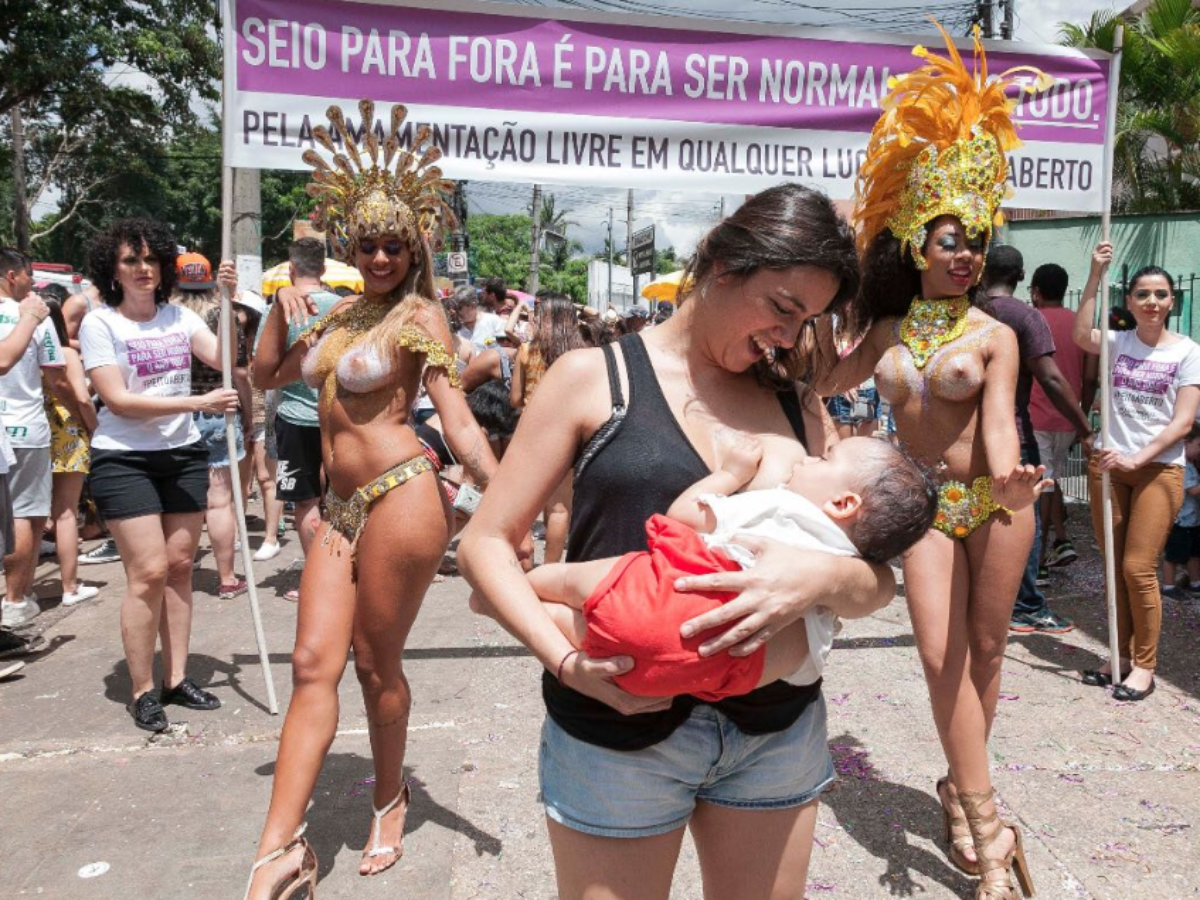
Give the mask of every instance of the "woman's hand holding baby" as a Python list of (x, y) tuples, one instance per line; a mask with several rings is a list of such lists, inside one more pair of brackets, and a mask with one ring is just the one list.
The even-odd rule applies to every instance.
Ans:
[(1044, 490), (1052, 489), (1055, 483), (1051, 480), (1041, 478), (1046, 467), (1023, 464), (1017, 466), (1008, 475), (994, 477), (992, 485), (992, 499), (999, 505), (1014, 512), (1034, 504)]

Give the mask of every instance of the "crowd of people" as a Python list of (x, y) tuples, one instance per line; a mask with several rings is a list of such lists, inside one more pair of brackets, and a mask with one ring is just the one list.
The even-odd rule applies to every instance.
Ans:
[[(1008, 633), (1070, 631), (1042, 594), (1050, 569), (1075, 562), (1061, 486), (1072, 446), (1083, 445), (1097, 542), (1104, 543), (1101, 479), (1110, 480), (1120, 667), (1083, 671), (1081, 680), (1134, 703), (1152, 694), (1163, 599), (1200, 586), (1200, 346), (1167, 327), (1175, 290), (1167, 272), (1147, 265), (1128, 281), (1124, 325), (1110, 331), (1112, 414), (1107, 445), (1092, 430), (1101, 341), (1094, 305), (1114, 252), (1098, 244), (1078, 311), (1064, 309), (1068, 274), (1057, 264), (1040, 265), (1028, 283), (1032, 306), (1018, 299), (1025, 262), (993, 234), (1014, 135), (1003, 94), (982, 84), (954, 57), (900, 78), (869, 146), (853, 230), (823, 194), (792, 183), (759, 192), (699, 241), (674, 302), (654, 311), (597, 311), (550, 291), (529, 299), (492, 277), (442, 295), (434, 289), (431, 247), (449, 216), (436, 156), (358, 145), (338, 109), (315, 135), (337, 164), (310, 150), (319, 225), (363, 277), (362, 293), (345, 298), (324, 285), (325, 242), (304, 237), (288, 248), (289, 283), (267, 301), (240, 285), (234, 266), (181, 252), (164, 224), (122, 219), (95, 236), (88, 255), (94, 290), (59, 303), (33, 293), (30, 260), (0, 247), (0, 512), (6, 576), (0, 654), (14, 659), (39, 649), (26, 624), (40, 608), (31, 586), (47, 519), (51, 520), (66, 606), (96, 597), (76, 568), (92, 554), (121, 559), (127, 585), (119, 613), (134, 725), (154, 733), (169, 727), (168, 706), (212, 711), (221, 701), (188, 675), (195, 559), (205, 524), (223, 599), (247, 590), (237, 572), (232, 482), (258, 485), (266, 531), (255, 558), (276, 557), (287, 503), (304, 554), (292, 664), (293, 686), (247, 898), (276, 897), (316, 883), (317, 865), (303, 818), (338, 726), (338, 688), (351, 650), (364, 699), (374, 766), (374, 800), (359, 873), (376, 875), (400, 859), (410, 791), (402, 775), (411, 700), (401, 655), (430, 583), (445, 574), (453, 536), (474, 612), (495, 618), (541, 662), (545, 707), (539, 774), (560, 897), (667, 898), (685, 830), (692, 830), (709, 898), (802, 898), (820, 797), (834, 779), (820, 682), (840, 618), (866, 617), (893, 600), (897, 562), (947, 771), (936, 783), (950, 863), (976, 878), (978, 900), (1005, 900), (1034, 892), (1018, 826), (999, 818), (988, 754)], [(79, 509), (91, 509), (115, 548), (79, 553)], [(232, 295), (230, 388), (221, 367), (220, 289)], [(950, 133), (939, 133), (930, 106), (959, 111)], [(540, 518), (545, 549), (535, 556), (532, 531)], [(229, 414), (236, 417), (233, 455), (225, 434)]]

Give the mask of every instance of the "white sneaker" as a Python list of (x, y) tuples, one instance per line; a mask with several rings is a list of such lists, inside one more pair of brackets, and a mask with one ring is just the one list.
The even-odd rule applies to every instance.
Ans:
[(62, 599), (62, 605), (69, 606), (77, 604), (96, 597), (100, 592), (98, 587), (81, 583), (77, 584), (77, 590), (74, 592), (64, 592)]
[(276, 542), (270, 542), (264, 541), (259, 548), (253, 555), (253, 559), (257, 561), (265, 561), (275, 558), (281, 551), (280, 545)]
[(12, 663), (0, 663), (0, 680), (4, 680), (22, 670), (26, 664), (23, 660)]
[(35, 618), (42, 611), (35, 595), (29, 594), (20, 602), (11, 602), (7, 600), (0, 602), (0, 624), (6, 627), (13, 627), (21, 625)]

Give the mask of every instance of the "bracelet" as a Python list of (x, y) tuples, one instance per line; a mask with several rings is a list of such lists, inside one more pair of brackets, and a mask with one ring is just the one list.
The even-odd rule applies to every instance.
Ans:
[(573, 649), (563, 656), (559, 663), (557, 668), (556, 679), (561, 686), (562, 683), (562, 674), (565, 663), (573, 656), (581, 652), (579, 649)]

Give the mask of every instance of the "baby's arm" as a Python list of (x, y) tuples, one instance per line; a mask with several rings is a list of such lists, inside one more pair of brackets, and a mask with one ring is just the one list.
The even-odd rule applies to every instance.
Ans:
[(715, 471), (691, 486), (674, 501), (667, 513), (669, 517), (690, 527), (699, 533), (711, 533), (715, 526), (715, 516), (707, 505), (700, 502), (700, 496), (707, 494), (731, 495), (749, 483), (757, 472), (762, 458), (762, 444), (756, 437), (743, 433), (728, 431), (718, 435), (716, 443), (717, 463)]

